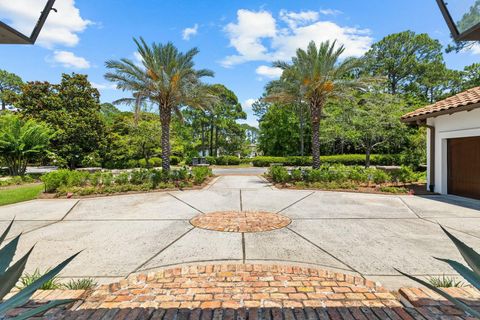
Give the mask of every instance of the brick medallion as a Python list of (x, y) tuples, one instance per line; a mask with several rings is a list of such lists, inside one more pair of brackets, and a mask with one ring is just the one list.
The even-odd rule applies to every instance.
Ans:
[(199, 228), (210, 230), (226, 232), (237, 232), (246, 233), (268, 231), (283, 228), (290, 224), (291, 220), (287, 217), (282, 215), (263, 211), (218, 211), (199, 215), (190, 220), (191, 224)]

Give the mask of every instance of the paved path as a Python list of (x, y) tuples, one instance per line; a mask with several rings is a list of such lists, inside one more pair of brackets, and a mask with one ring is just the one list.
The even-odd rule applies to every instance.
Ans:
[[(63, 272), (62, 277), (96, 277), (102, 282), (115, 280), (137, 272), (149, 272), (165, 267), (188, 263), (276, 263), (306, 265), (365, 277), (380, 282), (387, 287), (397, 287), (410, 284), (392, 269), (395, 267), (415, 275), (433, 275), (452, 274), (452, 270), (431, 256), (461, 259), (454, 247), (438, 227), (437, 223), (447, 226), (455, 234), (475, 248), (480, 248), (480, 202), (461, 198), (439, 196), (419, 197), (294, 190), (277, 190), (257, 176), (220, 176), (214, 183), (202, 190), (163, 192), (105, 197), (76, 200), (72, 199), (38, 200), (0, 207), (0, 227), (6, 227), (10, 219), (16, 218), (12, 234), (23, 231), (19, 254), (36, 244), (27, 269), (31, 271), (37, 266), (44, 270), (77, 251), (85, 249)], [(219, 210), (263, 210), (282, 214), (292, 219), (292, 223), (285, 228), (267, 232), (253, 233), (228, 233), (200, 229), (192, 226), (188, 221), (196, 215)]]

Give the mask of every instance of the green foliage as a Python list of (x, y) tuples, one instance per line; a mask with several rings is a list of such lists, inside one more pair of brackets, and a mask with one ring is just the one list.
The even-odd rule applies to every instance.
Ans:
[(23, 176), (13, 176), (6, 179), (4, 179), (0, 180), (0, 187), (3, 186), (20, 185), (30, 183), (32, 183), (36, 181), (37, 180), (30, 175), (25, 175)]
[(210, 168), (206, 167), (194, 167), (192, 168), (192, 172), (194, 183), (194, 184), (198, 185), (203, 183), (204, 182), (206, 178), (210, 177), (212, 175), (212, 171)]
[(69, 290), (90, 290), (95, 288), (98, 284), (94, 279), (90, 278), (83, 278), (81, 279), (72, 279), (65, 283), (61, 284), (62, 287)]
[(51, 141), (51, 150), (66, 162), (69, 168), (74, 168), (82, 164), (84, 157), (100, 149), (105, 140), (105, 126), (100, 113), (99, 93), (97, 89), (93, 88), (86, 75), (74, 74), (63, 74), (60, 84), (51, 84), (47, 82), (30, 82), (22, 86), (22, 90), (15, 102), (15, 106), (20, 110), (20, 114), (29, 119), (33, 119), (47, 123), (55, 130), (56, 134)]
[[(13, 263), (13, 259), (15, 255), (20, 237), (20, 234), (0, 249), (0, 318), (4, 318), (8, 312), (25, 304), (35, 292), (43, 286), (52, 286), (58, 273), (62, 271), (66, 265), (78, 255), (78, 253), (69, 258), (39, 277), (30, 275), (23, 278), (24, 286), (10, 298), (4, 299), (7, 294), (14, 288), (21, 278), (29, 257), (33, 250), (33, 246), (24, 256), (22, 256), (17, 262)], [(19, 315), (17, 315), (17, 319), (27, 319), (56, 306), (72, 302), (75, 300), (58, 300), (52, 301), (45, 305), (26, 311)], [(13, 220), (0, 237), (0, 245), (2, 244), (11, 228)]]
[(215, 164), (220, 165), (239, 165), (240, 163), (240, 158), (239, 158), (236, 156), (220, 156), (215, 159)]
[(5, 110), (7, 105), (13, 102), (15, 95), (20, 92), (21, 86), (24, 84), (21, 78), (15, 74), (7, 72), (6, 70), (0, 70), (0, 99), (1, 111)]
[[(20, 277), (19, 282), (16, 286), (18, 290), (19, 289), (21, 290), (31, 285), (36, 281), (49, 272), (51, 270), (48, 270), (42, 273), (38, 268), (36, 269), (35, 269), (33, 273), (26, 273), (24, 274)], [(54, 277), (43, 283), (41, 287), (38, 289), (43, 290), (52, 290), (61, 288), (61, 285), (57, 277)]]
[[(170, 164), (173, 165), (177, 165), (181, 162), (181, 158), (177, 156), (170, 156)], [(159, 159), (154, 161), (159, 161), (156, 163), (160, 163), (160, 165), (157, 166), (161, 166), (161, 160), (160, 158), (151, 158), (154, 159)]]
[(381, 192), (396, 194), (405, 194), (409, 193), (409, 189), (408, 191), (407, 189), (402, 187), (388, 186), (380, 186), (378, 190)]
[(54, 192), (61, 186), (65, 186), (69, 187), (74, 186), (82, 186), (86, 184), (89, 173), (71, 170), (63, 169), (50, 172), (42, 176), (41, 179), (44, 183), (46, 192)]
[[(456, 261), (450, 259), (436, 258), (435, 259), (446, 263), (451, 267), (474, 287), (478, 290), (480, 289), (480, 255), (476, 251), (454, 236), (444, 228), (440, 226), (444, 232), (456, 246), (468, 266)], [(446, 292), (436, 286), (436, 284), (456, 284), (456, 281), (442, 281), (438, 282), (435, 280), (433, 284), (428, 281), (423, 280), (405, 273), (397, 269), (394, 269), (401, 274), (425, 286), (447, 299), (459, 308), (474, 317), (480, 318), (480, 312), (472, 308), (462, 301), (455, 298)]]
[(444, 275), (440, 277), (435, 276), (429, 277), (427, 279), (428, 283), (438, 288), (444, 288), (459, 287), (463, 287), (464, 285), (463, 281), (458, 280), (453, 277), (449, 277)]
[(168, 171), (156, 169), (137, 169), (129, 171), (124, 171), (114, 175), (110, 172), (99, 172), (91, 173), (61, 169), (46, 174), (41, 178), (45, 185), (46, 192), (56, 192), (60, 194), (65, 194), (69, 192), (80, 195), (88, 195), (100, 193), (109, 193), (133, 191), (147, 191), (152, 189), (182, 187), (188, 186), (192, 184), (201, 184), (206, 178), (212, 174), (210, 168), (192, 168), (191, 173), (187, 167)]
[(288, 172), (284, 167), (280, 166), (272, 166), (270, 169), (268, 174), (272, 177), (273, 181), (277, 183), (285, 183), (289, 181), (290, 181), (290, 176)]
[(11, 175), (24, 175), (28, 162), (44, 154), (52, 137), (52, 131), (44, 124), (31, 120), (23, 120), (17, 115), (7, 114), (0, 116), (0, 156), (6, 164)]
[[(260, 156), (252, 159), (252, 162), (255, 167), (266, 167), (275, 164), (281, 164), (285, 166), (310, 166), (312, 163), (312, 157), (274, 157)], [(323, 156), (320, 158), (322, 163), (329, 164), (360, 165), (365, 165), (365, 155), (357, 154), (346, 154), (344, 155), (339, 155)], [(399, 155), (382, 155), (372, 154), (370, 160), (372, 165), (390, 165), (399, 164), (400, 159)]]

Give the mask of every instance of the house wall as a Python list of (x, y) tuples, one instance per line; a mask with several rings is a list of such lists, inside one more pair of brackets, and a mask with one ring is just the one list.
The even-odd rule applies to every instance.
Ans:
[[(433, 118), (427, 119), (427, 124), (435, 127), (435, 192), (446, 194), (448, 192), (447, 179), (448, 178), (447, 173), (448, 166), (447, 161), (447, 139), (452, 138), (457, 138), (475, 136), (480, 136), (480, 107), (469, 112), (465, 111), (455, 113), (451, 115), (443, 115)], [(427, 162), (430, 166), (430, 149), (431, 145), (429, 132), (427, 134)], [(429, 181), (431, 168), (427, 168), (427, 175)], [(431, 182), (427, 181), (427, 186), (431, 184)]]

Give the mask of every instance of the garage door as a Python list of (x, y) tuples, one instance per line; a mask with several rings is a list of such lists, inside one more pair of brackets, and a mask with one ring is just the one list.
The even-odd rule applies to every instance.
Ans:
[(470, 137), (464, 138), (448, 139), (448, 193), (473, 198), (480, 199), (480, 137)]

